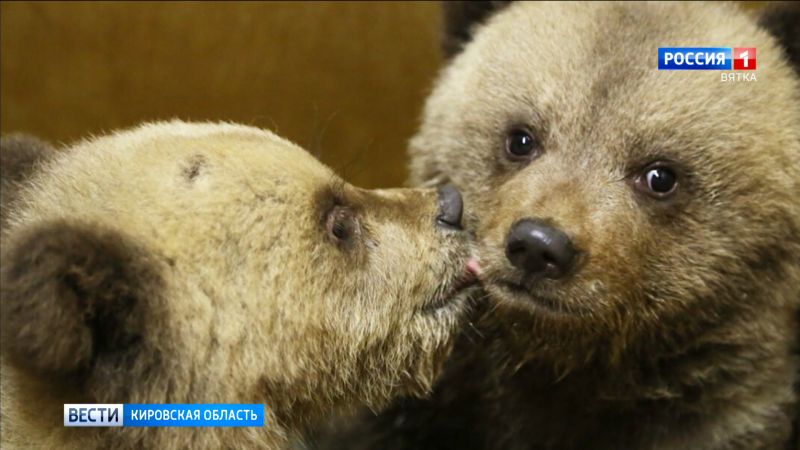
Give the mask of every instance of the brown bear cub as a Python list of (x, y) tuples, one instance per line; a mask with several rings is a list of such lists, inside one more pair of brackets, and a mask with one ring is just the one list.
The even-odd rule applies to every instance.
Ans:
[[(303, 150), (267, 131), (231, 124), (193, 124), (176, 122), (152, 124), (90, 140), (40, 159), (40, 146), (4, 141), (0, 151), (31, 152), (2, 160), (24, 162), (3, 172), (16, 189), (2, 234), (2, 448), (281, 448), (303, 428), (333, 412), (365, 404), (376, 409), (398, 394), (419, 394), (428, 392), (468, 307), (467, 298), (476, 276), (466, 232), (461, 229), (462, 199), (454, 188), (365, 190), (348, 185)], [(257, 428), (68, 428), (63, 426), (63, 403), (264, 403), (267, 425)]]
[[(800, 81), (797, 72), (800, 17), (796, 3), (759, 21), (727, 3), (529, 2), (446, 3), (447, 45), (451, 57), (428, 100), (420, 130), (411, 143), (413, 185), (455, 184), (478, 214), (475, 223), (485, 288), (495, 306), (487, 310), (476, 330), (462, 338), (429, 400), (403, 400), (379, 418), (368, 418), (337, 443), (336, 448), (740, 450), (798, 448), (791, 429), (797, 425), (797, 402), (800, 289)], [(658, 47), (756, 47), (756, 80), (731, 81), (716, 71), (658, 71)]]

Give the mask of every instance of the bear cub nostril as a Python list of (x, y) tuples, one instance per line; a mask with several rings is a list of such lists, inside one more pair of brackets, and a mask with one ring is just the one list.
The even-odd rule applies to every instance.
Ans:
[(573, 265), (575, 258), (575, 250), (569, 237), (562, 231), (533, 219), (525, 219), (518, 222), (511, 228), (506, 241), (506, 257), (516, 267), (531, 275), (540, 275), (544, 277), (554, 279), (561, 278), (569, 272)]
[(438, 193), (439, 197), (439, 211), (436, 218), (437, 225), (444, 228), (461, 229), (461, 225), (463, 209), (463, 200), (459, 191), (452, 185), (448, 184), (440, 188)]

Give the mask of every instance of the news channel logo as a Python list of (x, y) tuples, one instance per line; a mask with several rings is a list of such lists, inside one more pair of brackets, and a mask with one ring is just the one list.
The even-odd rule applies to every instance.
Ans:
[(264, 427), (265, 409), (263, 404), (64, 404), (64, 427)]
[(756, 48), (751, 47), (658, 47), (658, 70), (705, 70), (724, 71), (720, 75), (720, 81), (724, 82), (737, 81), (757, 81), (756, 75), (757, 63)]

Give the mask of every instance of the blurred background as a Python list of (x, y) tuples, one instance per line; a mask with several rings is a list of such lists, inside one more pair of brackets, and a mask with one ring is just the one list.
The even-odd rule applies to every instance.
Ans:
[(151, 2), (3, 2), (0, 7), (0, 57), (2, 61), (0, 114), (2, 133), (22, 130), (58, 143), (67, 143), (87, 135), (157, 119), (226, 120), (270, 129), (314, 152), (321, 152), (320, 158), (350, 181), (363, 187), (398, 186), (405, 180), (405, 146), (416, 127), (423, 102), (439, 65), (439, 5), (434, 2), (395, 3), (387, 2), (299, 2), (295, 3), (205, 2), (149, 3)]
[(57, 143), (67, 143), (88, 135), (156, 119), (219, 120), (234, 121), (270, 129), (316, 153), (347, 180), (364, 187), (398, 186), (406, 177), (406, 143), (416, 128), (424, 99), (440, 65), (439, 44), (440, 9), (437, 2), (218, 2), (135, 2), (3, 2), (0, 6), (0, 118), (2, 133), (23, 130)]

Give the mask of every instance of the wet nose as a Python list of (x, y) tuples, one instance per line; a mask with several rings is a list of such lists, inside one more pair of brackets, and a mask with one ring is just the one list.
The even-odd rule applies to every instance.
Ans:
[(438, 192), (439, 206), (439, 210), (436, 218), (436, 222), (439, 227), (461, 230), (461, 226), (463, 207), (463, 200), (459, 191), (452, 185), (448, 184), (440, 188)]
[(506, 256), (511, 264), (529, 274), (554, 279), (560, 278), (567, 274), (574, 264), (575, 252), (572, 242), (564, 232), (534, 219), (525, 219), (518, 222), (511, 228), (506, 241)]

